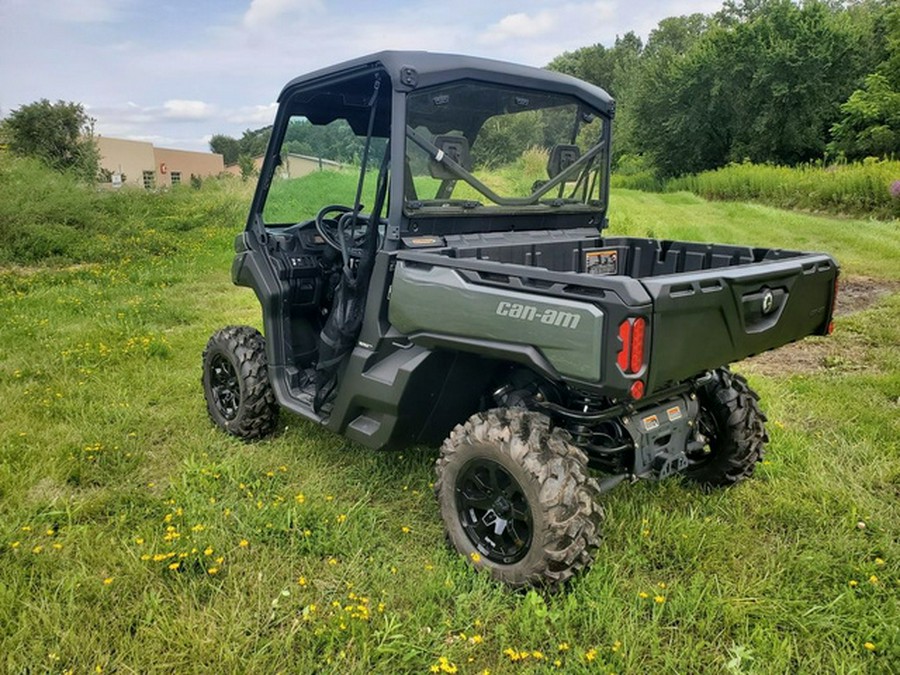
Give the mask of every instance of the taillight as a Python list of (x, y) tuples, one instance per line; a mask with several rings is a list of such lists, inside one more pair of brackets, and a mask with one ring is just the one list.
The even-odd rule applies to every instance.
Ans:
[(633, 324), (631, 334), (631, 345), (630, 370), (635, 373), (639, 372), (643, 366), (644, 358), (644, 342), (646, 321), (642, 318), (635, 318)]
[(829, 323), (826, 330), (826, 335), (831, 335), (834, 331), (835, 326), (833, 318), (835, 313), (839, 287), (839, 274), (836, 273), (834, 282), (834, 286)]
[[(647, 322), (643, 317), (637, 317), (624, 320), (619, 326), (618, 335), (621, 344), (616, 361), (622, 373), (633, 378), (640, 373), (646, 364), (645, 350), (646, 346)], [(643, 397), (645, 392), (645, 383), (637, 378), (630, 386), (629, 392), (632, 398), (637, 400)]]
[(632, 327), (631, 320), (626, 320), (621, 323), (619, 327), (619, 337), (622, 345), (616, 361), (623, 373), (629, 372), (631, 343)]
[(645, 364), (645, 343), (647, 322), (643, 317), (639, 317), (624, 320), (619, 327), (618, 334), (621, 344), (620, 350), (617, 356), (617, 363), (623, 374), (637, 374)]

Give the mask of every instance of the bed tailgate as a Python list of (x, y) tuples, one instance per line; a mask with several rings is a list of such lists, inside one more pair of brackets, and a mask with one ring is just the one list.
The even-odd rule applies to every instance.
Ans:
[(824, 335), (830, 331), (838, 267), (832, 258), (823, 254), (809, 254), (790, 259), (651, 278), (641, 280), (653, 300), (652, 336), (648, 388), (652, 391), (667, 383), (681, 380), (697, 373), (793, 342), (809, 335)]

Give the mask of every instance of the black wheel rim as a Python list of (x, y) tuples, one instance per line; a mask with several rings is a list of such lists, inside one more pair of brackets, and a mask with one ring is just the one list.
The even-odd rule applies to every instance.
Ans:
[(497, 462), (485, 459), (476, 459), (467, 463), (459, 474), (456, 483), (456, 501), (457, 511), (464, 531), (478, 552), (492, 561), (502, 564), (512, 564), (523, 558), (530, 548), (533, 526), (530, 506), (522, 488), (509, 471)]
[(215, 354), (210, 362), (209, 371), (210, 389), (214, 405), (219, 414), (226, 420), (232, 420), (236, 417), (240, 402), (240, 387), (236, 371), (231, 361), (221, 354)]

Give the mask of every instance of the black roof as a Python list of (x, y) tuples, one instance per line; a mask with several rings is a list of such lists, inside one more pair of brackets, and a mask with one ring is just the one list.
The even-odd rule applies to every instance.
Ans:
[(611, 115), (616, 105), (610, 95), (602, 89), (573, 77), (548, 70), (490, 59), (468, 56), (420, 51), (382, 51), (311, 72), (291, 80), (283, 89), (278, 100), (282, 102), (289, 93), (320, 82), (324, 83), (335, 78), (381, 69), (387, 73), (395, 90), (404, 91), (465, 79), (469, 79), (573, 95), (597, 109)]

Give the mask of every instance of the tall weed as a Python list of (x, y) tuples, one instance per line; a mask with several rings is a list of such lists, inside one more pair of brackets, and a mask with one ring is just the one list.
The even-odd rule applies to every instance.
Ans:
[[(689, 191), (709, 199), (739, 201), (757, 201), (783, 208), (863, 216), (885, 219), (900, 217), (900, 196), (893, 187), (900, 179), (900, 161), (878, 160), (873, 158), (860, 163), (825, 166), (811, 164), (794, 167), (763, 165), (748, 163), (732, 164), (717, 170), (672, 179), (663, 184), (664, 192)], [(634, 186), (637, 190), (646, 188)]]
[(151, 192), (135, 189), (123, 189), (115, 192), (95, 189), (83, 185), (70, 175), (51, 171), (37, 160), (3, 155), (0, 159), (0, 265), (45, 263), (61, 265), (116, 260), (133, 255), (137, 246), (142, 252), (161, 253), (176, 251), (181, 243), (176, 234), (204, 225), (219, 223), (232, 227), (239, 225), (245, 214), (248, 187), (235, 180), (206, 180), (199, 191), (186, 186), (163, 192)]

